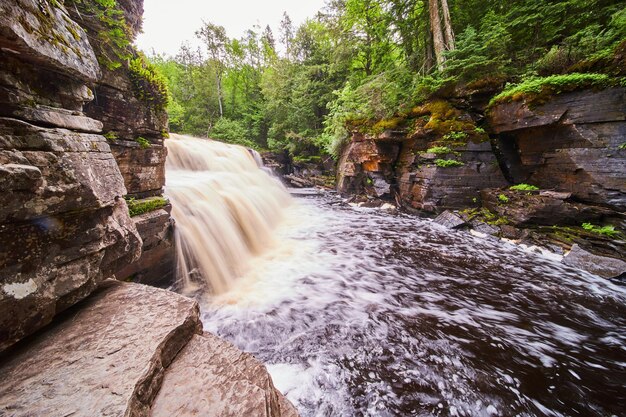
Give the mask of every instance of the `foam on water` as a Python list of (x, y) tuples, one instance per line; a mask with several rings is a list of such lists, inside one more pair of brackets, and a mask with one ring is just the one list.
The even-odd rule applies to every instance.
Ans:
[(334, 199), (315, 197), (300, 200), (286, 210), (284, 221), (274, 233), (275, 244), (249, 262), (251, 266), (237, 281), (230, 292), (203, 301), (203, 320), (206, 330), (214, 332), (265, 362), (277, 385), (305, 416), (381, 416), (608, 415), (621, 413), (626, 403), (624, 354), (626, 343), (626, 292), (610, 282), (563, 265), (550, 258), (503, 241), (448, 230), (414, 217), (341, 206)]

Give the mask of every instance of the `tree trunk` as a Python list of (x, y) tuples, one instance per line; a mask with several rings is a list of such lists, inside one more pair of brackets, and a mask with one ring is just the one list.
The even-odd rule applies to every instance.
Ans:
[(445, 67), (445, 58), (444, 54), (445, 50), (445, 44), (441, 27), (441, 20), (439, 14), (438, 0), (429, 0), (429, 8), (431, 32), (433, 37), (433, 45), (437, 63), (437, 67), (441, 72)]
[(219, 110), (220, 118), (224, 117), (223, 116), (223, 110), (221, 81), (221, 77), (218, 73), (217, 77), (217, 92), (218, 98)]
[(443, 13), (444, 31), (445, 41), (447, 50), (455, 50), (455, 45), (454, 34), (451, 25), (451, 21), (448, 4), (448, 0), (441, 0), (442, 12)]

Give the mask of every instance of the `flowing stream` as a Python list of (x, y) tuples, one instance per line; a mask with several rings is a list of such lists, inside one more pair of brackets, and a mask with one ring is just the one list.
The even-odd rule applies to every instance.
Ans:
[[(451, 231), (429, 221), (406, 215), (348, 206), (332, 195), (290, 199), (265, 172), (256, 169), (229, 192), (258, 193), (258, 177), (267, 176), (272, 186), (264, 193), (279, 199), (269, 209), (261, 196), (252, 203), (271, 220), (240, 218), (239, 197), (226, 204), (240, 236), (250, 229), (264, 234), (260, 246), (225, 257), (224, 262), (241, 262), (245, 267), (223, 266), (232, 272), (226, 289), (210, 296), (201, 286), (190, 288), (202, 303), (204, 327), (264, 361), (277, 386), (297, 407), (302, 416), (623, 416), (626, 405), (626, 290), (606, 280), (568, 267), (546, 256), (494, 238), (480, 238), (464, 232)], [(209, 180), (196, 172), (183, 175), (168, 169), (167, 192), (176, 207), (180, 202), (177, 189)], [(227, 234), (207, 234), (202, 228), (193, 244), (213, 248), (216, 239), (230, 240)], [(186, 228), (182, 214), (196, 216), (196, 212), (174, 211), (179, 229)], [(213, 200), (203, 200), (198, 210), (215, 210)], [(197, 194), (196, 199), (215, 198), (210, 194)], [(199, 280), (192, 270), (189, 283)], [(220, 178), (214, 186), (223, 187)]]

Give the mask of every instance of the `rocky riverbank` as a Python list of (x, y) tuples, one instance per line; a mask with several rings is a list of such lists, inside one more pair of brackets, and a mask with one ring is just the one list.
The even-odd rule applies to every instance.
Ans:
[[(624, 207), (626, 200), (626, 153), (624, 149), (626, 88), (617, 87), (600, 90), (583, 90), (553, 96), (539, 104), (523, 100), (496, 104), (487, 109), (487, 100), (474, 100), (472, 95), (433, 100), (411, 111), (408, 119), (395, 129), (368, 133), (356, 130), (343, 152), (338, 168), (338, 191), (345, 196), (356, 196), (362, 200), (380, 199), (393, 202), (407, 210), (428, 215), (437, 215), (447, 210), (456, 211), (451, 227), (472, 227), (481, 232), (545, 247), (562, 254), (574, 248), (602, 258), (614, 266), (600, 275), (617, 276), (625, 272), (626, 226)], [(576, 262), (577, 266), (598, 273), (586, 262)], [(443, 221), (453, 219), (450, 212)]]

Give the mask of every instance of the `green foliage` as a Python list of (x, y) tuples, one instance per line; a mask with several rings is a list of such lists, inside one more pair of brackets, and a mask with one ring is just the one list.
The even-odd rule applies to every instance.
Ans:
[(114, 70), (120, 68), (127, 60), (131, 58), (130, 48), (131, 42), (130, 30), (125, 21), (124, 13), (120, 8), (116, 0), (65, 0), (66, 7), (75, 7), (78, 12), (86, 16), (95, 17), (102, 25), (105, 29), (98, 31), (97, 41), (92, 43), (97, 52), (98, 61), (110, 70)]
[(436, 159), (434, 162), (437, 167), (444, 168), (459, 167), (464, 165), (464, 163), (456, 160), (450, 159)]
[(509, 202), (509, 198), (505, 195), (503, 194), (499, 194), (498, 197), (499, 202), (503, 204), (505, 204)]
[(618, 146), (619, 151), (620, 150), (626, 150), (626, 142), (623, 143)]
[(220, 118), (215, 124), (209, 132), (209, 136), (214, 139), (251, 148), (258, 148), (258, 145), (251, 141), (247, 138), (248, 132), (241, 122), (224, 118)]
[[(152, 57), (153, 64), (165, 75), (171, 95), (167, 108), (172, 131), (204, 136), (210, 135), (264, 149), (289, 153), (292, 157), (307, 158), (328, 153), (337, 158), (355, 131), (370, 134), (390, 129), (412, 128), (408, 133), (424, 133), (443, 138), (448, 146), (489, 139), (487, 133), (459, 111), (458, 91), (494, 91), (508, 81), (523, 81), (502, 92), (492, 103), (525, 99), (532, 105), (539, 104), (556, 94), (581, 88), (598, 88), (621, 82), (601, 75), (622, 76), (626, 34), (626, 13), (617, 1), (609, 0), (498, 0), (487, 2), (480, 0), (449, 1), (452, 25), (456, 35), (456, 49), (447, 52), (444, 71), (439, 71), (433, 57), (428, 2), (389, 0), (340, 0), (328, 2), (324, 12), (294, 28), (289, 16), (284, 15), (278, 38), (283, 46), (278, 47), (270, 28), (254, 27), (239, 39), (229, 38), (223, 28), (207, 22), (198, 32), (205, 48), (201, 53), (184, 46), (175, 58)], [(116, 4), (114, 0), (98, 0), (97, 8)]]
[(170, 202), (165, 198), (160, 196), (139, 200), (134, 199), (136, 198), (126, 198), (130, 216), (134, 217), (145, 213), (154, 211), (167, 205)]
[(146, 139), (140, 136), (135, 139), (135, 141), (139, 144), (142, 149), (146, 149), (150, 147), (150, 142)]
[(448, 133), (444, 135), (442, 139), (445, 141), (457, 142), (464, 141), (468, 138), (468, 134), (462, 131), (454, 131)]
[(590, 223), (583, 223), (582, 228), (593, 233), (599, 234), (604, 236), (611, 237), (615, 236), (618, 232), (616, 231), (614, 226), (596, 226)]
[(113, 131), (109, 131), (103, 135), (108, 141), (113, 141), (118, 139), (118, 135), (114, 132)]
[(535, 191), (539, 190), (539, 188), (533, 185), (525, 184), (526, 183), (522, 183), (510, 187), (509, 189), (515, 191)]
[(450, 148), (443, 146), (437, 146), (429, 148), (426, 152), (431, 153), (436, 155), (440, 155), (452, 153), (452, 151)]
[(129, 61), (128, 67), (130, 78), (132, 82), (135, 95), (137, 98), (149, 104), (158, 110), (163, 110), (169, 105), (169, 95), (166, 80), (156, 67), (149, 62), (143, 54), (139, 54)]
[(604, 88), (610, 85), (614, 81), (608, 76), (604, 74), (585, 74), (573, 73), (575, 74), (555, 75), (547, 77), (531, 77), (519, 84), (509, 86), (499, 94), (492, 98), (489, 105), (493, 106), (500, 103), (525, 100), (529, 104), (540, 104), (550, 97), (566, 92), (578, 90), (586, 88)]

